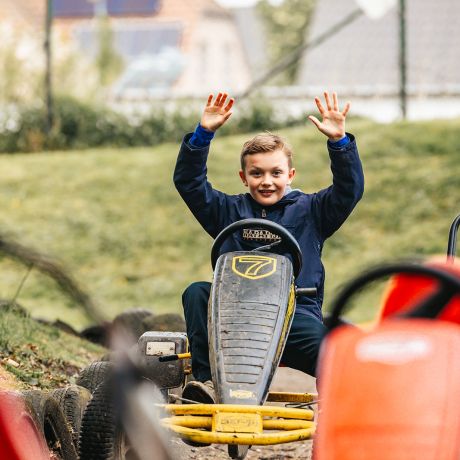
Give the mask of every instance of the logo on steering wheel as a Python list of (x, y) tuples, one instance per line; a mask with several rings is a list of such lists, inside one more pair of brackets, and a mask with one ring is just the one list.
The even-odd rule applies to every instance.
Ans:
[(253, 280), (267, 277), (273, 274), (276, 270), (277, 260), (273, 257), (254, 255), (233, 256), (232, 263), (232, 270), (239, 276)]

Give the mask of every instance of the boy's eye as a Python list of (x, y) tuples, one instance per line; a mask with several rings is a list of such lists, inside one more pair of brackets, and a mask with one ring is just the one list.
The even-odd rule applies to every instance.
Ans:
[(273, 172), (273, 175), (276, 177), (280, 176), (282, 173), (282, 171), (277, 170)]
[(255, 177), (258, 177), (262, 174), (258, 171), (251, 171), (250, 174), (251, 175)]

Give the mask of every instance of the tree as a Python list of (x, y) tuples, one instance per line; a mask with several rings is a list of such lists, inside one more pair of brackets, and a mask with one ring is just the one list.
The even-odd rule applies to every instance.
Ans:
[[(278, 60), (286, 55), (299, 46), (305, 43), (307, 31), (315, 4), (315, 0), (285, 0), (280, 4), (276, 6), (272, 4), (269, 0), (262, 0), (257, 4), (257, 9), (263, 20), (267, 35), (267, 47), (269, 54), (271, 65), (275, 64)], [(277, 80), (279, 84), (290, 84), (294, 82), (298, 71), (298, 63), (295, 63), (286, 70)]]
[(123, 68), (123, 60), (116, 50), (113, 44), (113, 32), (110, 26), (109, 20), (107, 16), (98, 17), (98, 42), (99, 46), (98, 53), (96, 57), (96, 64), (99, 71), (100, 83), (104, 86), (108, 85), (119, 75)]

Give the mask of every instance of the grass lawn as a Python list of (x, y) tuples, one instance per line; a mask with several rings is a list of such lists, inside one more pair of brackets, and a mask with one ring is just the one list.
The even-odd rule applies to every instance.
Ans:
[[(104, 348), (48, 325), (37, 322), (18, 308), (2, 306), (0, 314), (0, 354), (1, 358), (0, 377), (0, 389), (18, 389), (32, 387), (46, 388), (50, 389), (76, 382), (75, 381), (80, 369), (86, 366), (91, 362), (97, 360), (107, 352)], [(5, 374), (1, 372), (3, 368), (16, 377), (17, 386), (12, 379), (4, 382)]]
[[(0, 156), (0, 167), (3, 172), (0, 182), (0, 232), (56, 258), (69, 268), (109, 318), (128, 307), (147, 306), (158, 312), (181, 312), (181, 291), (193, 280), (211, 280), (209, 256), (212, 240), (201, 229), (179, 197), (172, 183), (172, 175), (178, 148), (177, 144), (165, 144), (154, 148), (109, 149)], [(366, 267), (385, 260), (445, 253), (450, 222), (459, 212), (460, 160), (457, 145), (460, 120), (381, 125), (361, 120), (351, 120), (347, 128), (356, 135), (365, 171), (366, 188), (363, 199), (345, 225), (326, 243), (323, 258), (326, 269), (326, 307), (339, 286)], [(310, 192), (330, 185), (331, 176), (324, 138), (311, 126), (286, 129), (282, 131), (294, 148), (297, 174), (294, 186)], [(64, 319), (77, 327), (84, 327), (89, 321), (82, 311), (61, 293), (53, 281), (32, 269), (16, 299), (35, 316)], [(244, 191), (238, 176), (239, 152), (242, 144), (249, 136), (218, 137), (213, 143), (208, 174), (214, 187), (233, 194)], [(12, 299), (28, 269), (4, 257), (0, 261), (1, 277), (0, 298)], [(354, 319), (370, 319), (378, 303), (370, 297), (360, 303)]]

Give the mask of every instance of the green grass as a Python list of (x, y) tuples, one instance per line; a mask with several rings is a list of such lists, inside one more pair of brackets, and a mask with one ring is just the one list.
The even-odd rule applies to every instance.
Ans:
[[(172, 175), (178, 148), (178, 144), (166, 144), (156, 148), (112, 149), (0, 156), (2, 175), (0, 182), (0, 232), (9, 234), (25, 245), (29, 245), (57, 258), (71, 270), (109, 318), (128, 307), (147, 306), (158, 312), (181, 312), (181, 291), (193, 280), (211, 280), (209, 256), (212, 241), (195, 221), (172, 185)], [(458, 202), (460, 164), (457, 144), (460, 120), (381, 125), (361, 120), (351, 120), (347, 129), (356, 134), (365, 172), (366, 187), (363, 199), (344, 226), (326, 244), (323, 258), (326, 269), (326, 308), (339, 286), (366, 267), (385, 260), (416, 255), (425, 256), (446, 252), (449, 225), (460, 209)], [(312, 126), (291, 128), (281, 131), (294, 147), (297, 174), (294, 186), (310, 192), (329, 185), (331, 177), (324, 138)], [(63, 319), (78, 327), (86, 325), (90, 320), (59, 291), (54, 282), (32, 270), (17, 300), (35, 316)], [(210, 181), (217, 188), (233, 194), (244, 191), (238, 176), (239, 152), (242, 144), (249, 136), (218, 137), (213, 143), (209, 166)], [(3, 257), (0, 261), (1, 274), (0, 297), (8, 299), (13, 297), (27, 269)], [(363, 303), (355, 316), (367, 320), (374, 310)]]
[(1, 365), (15, 377), (25, 387), (53, 388), (75, 382), (79, 370), (87, 365), (92, 361), (99, 359), (105, 352), (103, 348), (69, 334), (49, 325), (37, 322), (18, 308), (2, 305), (0, 312), (0, 347)]

